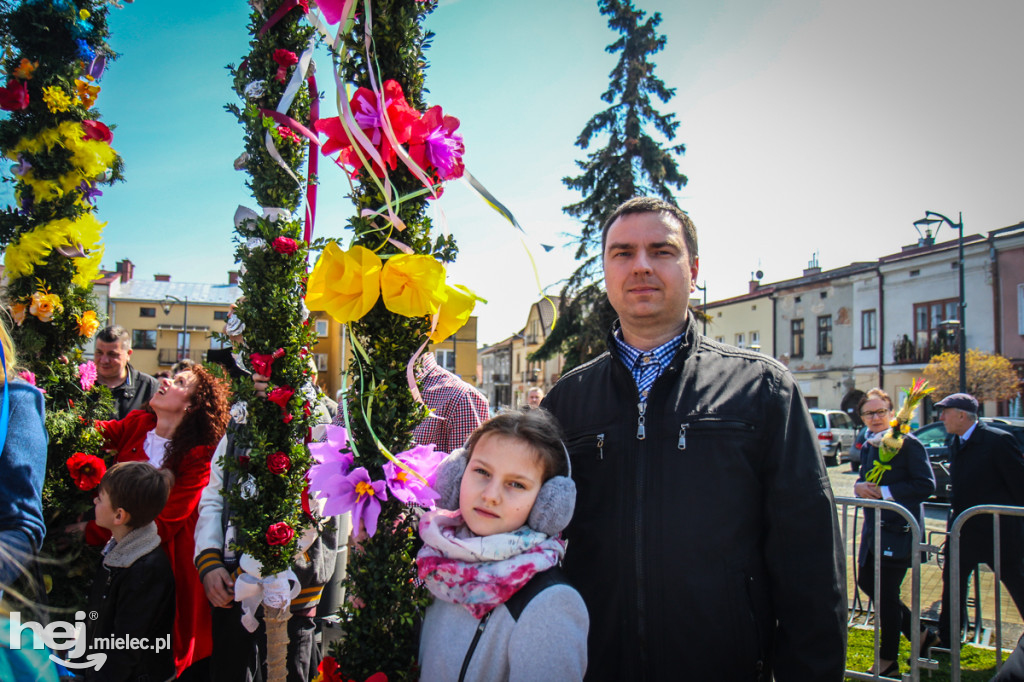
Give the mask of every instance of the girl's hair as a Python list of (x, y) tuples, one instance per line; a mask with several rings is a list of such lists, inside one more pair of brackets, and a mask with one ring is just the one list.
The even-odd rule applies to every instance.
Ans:
[(190, 404), (186, 408), (183, 418), (175, 430), (168, 444), (164, 467), (171, 470), (175, 475), (180, 475), (179, 467), (189, 452), (197, 446), (215, 446), (224, 434), (230, 417), (228, 401), (229, 390), (225, 382), (215, 377), (199, 364), (189, 370), (195, 378)]
[(472, 433), (466, 444), (467, 458), (471, 457), (474, 446), (484, 436), (490, 434), (511, 438), (527, 443), (534, 451), (544, 470), (543, 480), (546, 481), (555, 476), (568, 474), (567, 457), (561, 437), (561, 430), (559, 424), (551, 414), (543, 409), (534, 409), (510, 410), (503, 411), (480, 426)]
[(4, 356), (5, 360), (4, 367), (0, 367), (0, 381), (5, 377), (9, 379), (16, 377), (18, 371), (16, 353), (13, 340), (8, 329), (8, 324), (9, 314), (6, 310), (4, 315), (0, 315), (0, 343), (3, 347)]
[(860, 413), (865, 403), (873, 399), (877, 399), (886, 402), (890, 411), (894, 408), (893, 403), (889, 395), (885, 391), (877, 387), (869, 390), (858, 402), (857, 409), (858, 414)]

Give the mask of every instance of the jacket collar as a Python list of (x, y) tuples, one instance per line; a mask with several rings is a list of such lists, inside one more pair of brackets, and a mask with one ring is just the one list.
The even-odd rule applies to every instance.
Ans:
[(136, 561), (160, 546), (161, 542), (155, 522), (151, 522), (145, 526), (134, 529), (130, 532), (119, 542), (111, 540), (112, 546), (108, 545), (103, 562), (105, 566), (113, 568), (125, 568), (130, 566)]
[[(686, 325), (683, 331), (679, 349), (668, 366), (663, 373), (677, 370), (697, 346), (700, 335), (697, 331), (697, 325), (692, 311), (688, 311)], [(618, 351), (615, 341), (615, 336), (620, 333), (621, 327), (620, 319), (616, 319), (606, 339), (607, 348), (612, 357), (616, 359), (619, 365), (623, 366), (621, 355)]]

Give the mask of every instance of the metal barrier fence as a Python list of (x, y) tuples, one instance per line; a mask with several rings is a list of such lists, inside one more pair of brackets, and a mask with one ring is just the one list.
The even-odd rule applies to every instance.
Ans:
[[(894, 512), (908, 523), (911, 534), (911, 561), (910, 572), (912, 584), (911, 613), (911, 633), (920, 632), (921, 592), (921, 551), (928, 551), (930, 547), (921, 545), (922, 533), (919, 522), (906, 508), (895, 502), (862, 498), (836, 497), (836, 503), (841, 509), (841, 517), (844, 546), (851, 545), (855, 568), (857, 566), (859, 537), (857, 530), (857, 512), (859, 508), (869, 508)], [(872, 601), (875, 606), (874, 631), (874, 659), (876, 663), (880, 658), (880, 620), (878, 616), (878, 609), (881, 587), (881, 513), (875, 513), (873, 522), (874, 538), (873, 556), (874, 590)], [(902, 677), (913, 682), (919, 682), (921, 668), (936, 669), (938, 664), (933, 660), (920, 658), (920, 638), (911, 638), (910, 674)], [(845, 677), (860, 680), (886, 680), (877, 674), (879, 668), (876, 664), (874, 674), (846, 669)], [(858, 589), (855, 579), (854, 591), (856, 595)], [(852, 507), (852, 534), (850, 519)]]
[(968, 509), (955, 518), (949, 533), (949, 554), (950, 606), (950, 632), (959, 634), (951, 637), (950, 647), (951, 663), (951, 682), (960, 682), (960, 638), (961, 627), (960, 562), (961, 540), (960, 535), (965, 523), (972, 518), (984, 514), (992, 514), (993, 551), (991, 567), (995, 575), (995, 592), (994, 599), (996, 634), (996, 645), (995, 649), (997, 670), (1002, 668), (1002, 619), (1001, 606), (1002, 572), (1001, 549), (1000, 516), (1024, 517), (1024, 508), (1000, 505), (979, 505)]

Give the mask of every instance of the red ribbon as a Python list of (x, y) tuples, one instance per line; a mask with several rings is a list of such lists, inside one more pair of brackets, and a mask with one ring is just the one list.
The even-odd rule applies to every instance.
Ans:
[(279, 8), (266, 22), (259, 30), (257, 36), (261, 37), (290, 11), (301, 4), (298, 0), (286, 0)]

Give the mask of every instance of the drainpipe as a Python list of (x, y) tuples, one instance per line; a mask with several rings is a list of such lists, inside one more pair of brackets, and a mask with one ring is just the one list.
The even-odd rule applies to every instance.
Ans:
[(878, 301), (879, 318), (878, 327), (878, 375), (879, 387), (885, 390), (884, 383), (885, 321), (884, 292), (884, 275), (879, 268), (878, 273), (879, 296)]

